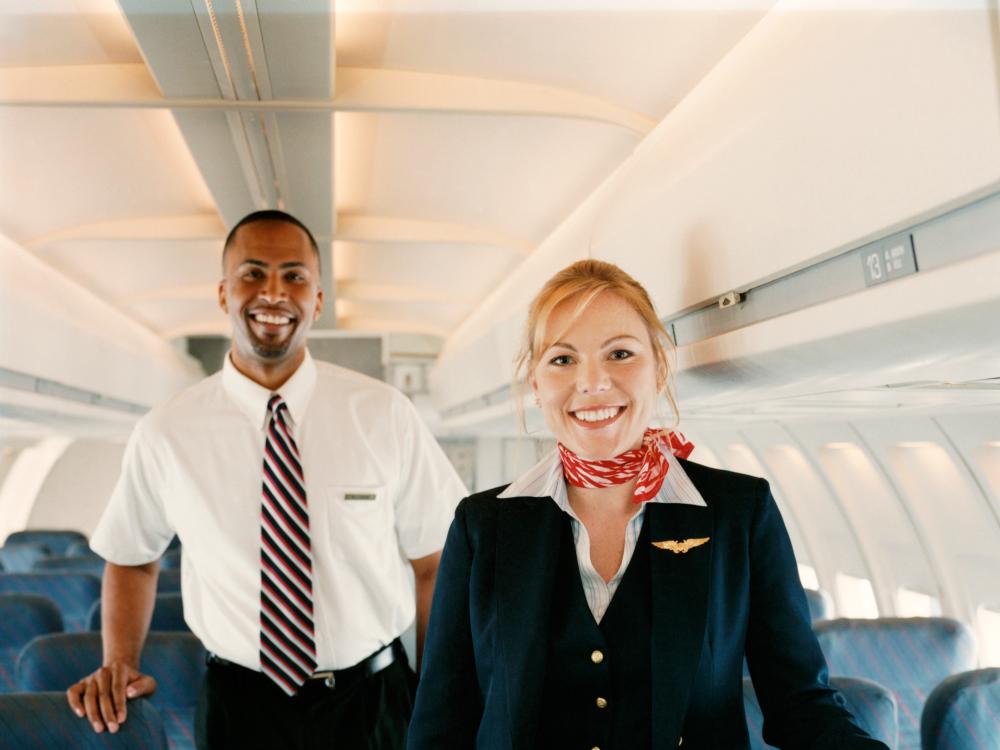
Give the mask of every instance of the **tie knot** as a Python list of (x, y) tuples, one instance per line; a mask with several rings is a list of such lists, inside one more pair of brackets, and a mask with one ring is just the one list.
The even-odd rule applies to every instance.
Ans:
[(275, 393), (270, 396), (268, 403), (268, 411), (276, 416), (283, 410), (287, 410), (287, 405), (279, 394)]

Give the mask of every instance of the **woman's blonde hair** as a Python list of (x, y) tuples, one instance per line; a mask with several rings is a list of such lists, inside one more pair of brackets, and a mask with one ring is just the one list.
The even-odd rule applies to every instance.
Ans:
[[(567, 327), (573, 323), (597, 295), (603, 292), (614, 293), (629, 304), (643, 320), (650, 338), (655, 358), (657, 390), (667, 398), (673, 414), (675, 428), (679, 420), (679, 413), (672, 387), (672, 371), (668, 359), (674, 343), (658, 317), (647, 292), (634, 278), (614, 264), (594, 259), (579, 260), (560, 271), (550, 278), (531, 303), (519, 352), (515, 362), (515, 394), (520, 380), (528, 381), (540, 355), (550, 342), (543, 341), (547, 324), (552, 313), (562, 302), (575, 298), (577, 303)], [(553, 340), (558, 340), (566, 331), (555, 332)]]

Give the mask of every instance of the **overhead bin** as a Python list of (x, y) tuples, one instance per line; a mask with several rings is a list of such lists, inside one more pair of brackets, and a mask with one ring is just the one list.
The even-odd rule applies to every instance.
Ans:
[[(697, 311), (709, 309), (728, 293), (752, 294), (836, 260), (930, 227), (935, 219), (964, 237), (952, 222), (1000, 190), (1000, 110), (995, 21), (985, 0), (937, 10), (896, 3), (865, 9), (830, 10), (830, 3), (779, 3), (654, 130), (636, 149), (449, 338), (430, 380), (435, 403), (454, 425), (510, 412), (510, 374), (528, 302), (547, 277), (573, 260), (590, 256), (618, 263), (647, 286), (664, 320), (690, 326)], [(947, 371), (970, 381), (1000, 376), (995, 335), (987, 325), (1000, 308), (1000, 291), (991, 288), (1000, 266), (994, 210), (987, 200), (976, 239), (980, 245), (963, 259), (941, 252), (941, 262), (889, 283), (864, 286), (862, 259), (855, 259), (861, 285), (831, 297), (822, 273), (796, 292), (796, 305), (768, 317), (680, 341), (678, 381), (682, 407), (723, 406), (774, 397), (939, 378)], [(961, 348), (963, 361), (942, 365)]]

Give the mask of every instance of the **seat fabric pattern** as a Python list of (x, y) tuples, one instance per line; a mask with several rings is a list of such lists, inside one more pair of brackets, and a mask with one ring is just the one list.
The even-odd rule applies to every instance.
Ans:
[(35, 543), (45, 545), (52, 555), (64, 555), (69, 546), (77, 542), (82, 542), (86, 545), (87, 539), (85, 535), (77, 531), (61, 530), (26, 530), (11, 533), (5, 541), (5, 545), (10, 544)]
[(93, 574), (60, 572), (34, 572), (32, 573), (0, 573), (0, 592), (13, 592), (41, 594), (48, 597), (56, 603), (62, 614), (64, 624), (66, 631), (80, 631), (86, 627), (88, 614), (93, 602), (100, 597), (101, 579)]
[(4, 750), (117, 750), (164, 750), (167, 746), (162, 719), (155, 707), (143, 699), (130, 702), (127, 720), (116, 734), (94, 732), (87, 721), (76, 716), (68, 709), (65, 694), (56, 692), (18, 693), (0, 695), (0, 734)]
[(91, 550), (88, 541), (77, 541), (69, 544), (63, 554), (65, 557), (99, 557), (96, 553)]
[(921, 736), (924, 750), (995, 750), (1000, 747), (1000, 668), (987, 668), (965, 672), (949, 677), (936, 687), (927, 700), (921, 720)]
[[(832, 677), (829, 684), (839, 691), (845, 700), (846, 706), (854, 716), (858, 725), (872, 736), (883, 742), (891, 748), (895, 748), (898, 740), (898, 716), (896, 703), (890, 690), (872, 681), (852, 678)], [(763, 715), (750, 679), (744, 679), (743, 684), (744, 707), (747, 721), (751, 750), (762, 750), (772, 747), (763, 740)]]
[(950, 675), (975, 667), (976, 649), (974, 637), (966, 625), (948, 618), (881, 618), (877, 619), (839, 619), (815, 623), (814, 628), (832, 674), (868, 679), (885, 686), (891, 690), (899, 709), (899, 749), (904, 750), (920, 750), (920, 718), (926, 699), (937, 684)]
[[(191, 632), (184, 619), (182, 597), (180, 593), (156, 594), (150, 627), (150, 631), (176, 631)], [(88, 617), (89, 631), (99, 631), (101, 627), (101, 603), (98, 599), (92, 607)]]
[[(179, 750), (194, 748), (194, 727), (195, 711), (205, 668), (205, 650), (196, 637), (189, 633), (150, 632), (144, 647), (140, 669), (157, 680), (157, 688), (150, 701), (160, 711), (170, 747)], [(62, 690), (99, 667), (102, 659), (101, 633), (87, 632), (37, 637), (23, 649), (17, 664), (17, 682), (19, 690), (32, 691)]]
[(47, 597), (41, 595), (14, 593), (0, 593), (0, 693), (14, 692), (16, 688), (16, 678), (15, 671), (17, 656), (22, 647), (36, 636), (64, 631), (62, 616), (56, 604)]
[(60, 571), (89, 573), (99, 577), (103, 576), (105, 562), (102, 558), (96, 556), (51, 556), (37, 560), (32, 567), (32, 572)]
[(827, 596), (823, 592), (810, 589), (804, 589), (809, 610), (812, 622), (829, 619), (831, 614), (830, 602)]
[(0, 569), (9, 572), (30, 572), (36, 562), (47, 557), (51, 554), (48, 548), (44, 544), (26, 543), (9, 543), (0, 548)]
[(181, 591), (181, 571), (178, 569), (160, 569), (157, 582), (157, 594), (168, 593), (175, 593)]

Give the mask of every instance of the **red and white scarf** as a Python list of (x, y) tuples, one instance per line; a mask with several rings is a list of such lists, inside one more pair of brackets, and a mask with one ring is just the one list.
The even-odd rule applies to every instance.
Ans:
[(637, 504), (650, 500), (657, 495), (667, 475), (669, 465), (660, 445), (661, 441), (674, 456), (687, 459), (695, 447), (678, 432), (648, 428), (644, 434), (641, 446), (623, 453), (611, 459), (589, 460), (580, 457), (559, 442), (558, 447), (565, 480), (574, 486), (582, 488), (600, 488), (622, 484), (637, 477), (633, 502)]

